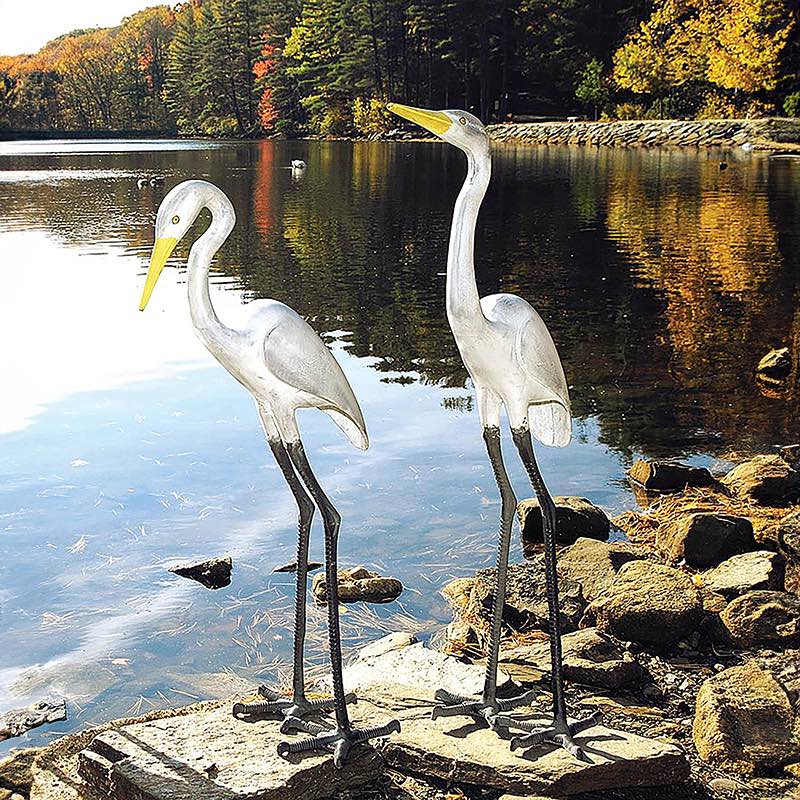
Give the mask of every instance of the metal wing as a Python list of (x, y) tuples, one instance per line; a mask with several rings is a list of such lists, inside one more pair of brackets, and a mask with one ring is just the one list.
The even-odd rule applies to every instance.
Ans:
[(326, 412), (342, 430), (353, 445), (366, 451), (368, 445), (368, 436), (362, 412), (350, 384), (336, 359), (311, 326), (288, 306), (284, 306), (285, 310), (264, 341), (263, 353), (266, 366), (275, 377), (298, 390), (307, 393), (318, 401), (317, 407)]
[(533, 398), (528, 413), (529, 422), (532, 434), (544, 444), (552, 446), (566, 446), (571, 440), (571, 413), (568, 389), (561, 361), (554, 343), (545, 323), (533, 307), (525, 303), (529, 310), (527, 320), (520, 329), (516, 339), (516, 352), (518, 360), (527, 376), (542, 389), (541, 398)]

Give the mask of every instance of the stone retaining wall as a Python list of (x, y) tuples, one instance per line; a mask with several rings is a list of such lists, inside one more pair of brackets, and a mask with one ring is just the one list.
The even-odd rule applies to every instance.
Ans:
[(800, 142), (800, 119), (770, 118), (754, 120), (632, 120), (605, 122), (510, 123), (490, 125), (488, 130), (495, 141), (540, 145), (554, 145), (559, 144), (620, 147), (689, 146), (694, 147), (725, 147), (748, 146), (754, 149), (796, 149)]

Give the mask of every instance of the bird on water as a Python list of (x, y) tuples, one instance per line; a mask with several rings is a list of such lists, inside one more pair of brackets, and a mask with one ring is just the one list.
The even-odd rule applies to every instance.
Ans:
[[(144, 311), (167, 260), (205, 208), (212, 214), (211, 224), (193, 244), (188, 257), (188, 297), (192, 323), (199, 338), (214, 357), (252, 395), (269, 446), (298, 506), (298, 531), (292, 697), (287, 699), (264, 687), (265, 702), (235, 705), (234, 714), (273, 714), (284, 717), (282, 732), (304, 731), (314, 736), (291, 743), (281, 742), (277, 750), (282, 756), (325, 748), (333, 752), (335, 765), (342, 765), (352, 745), (400, 730), (396, 720), (374, 728), (357, 729), (351, 726), (343, 686), (338, 591), (328, 591), (328, 628), (333, 687), (333, 699), (308, 700), (304, 691), (303, 652), (305, 634), (309, 538), (315, 506), (319, 510), (324, 526), (327, 587), (337, 587), (337, 546), (341, 517), (315, 476), (304, 449), (296, 419), (298, 409), (315, 408), (326, 413), (357, 449), (366, 450), (369, 444), (365, 422), (356, 397), (338, 362), (309, 324), (289, 306), (276, 300), (252, 301), (247, 307), (253, 311), (245, 327), (230, 328), (218, 318), (209, 295), (209, 272), (212, 260), (235, 226), (235, 211), (224, 191), (204, 180), (190, 180), (173, 187), (160, 204), (155, 225), (156, 238), (139, 308)], [(335, 728), (315, 722), (306, 717), (333, 708), (335, 715)]]
[[(502, 499), (497, 569), (484, 688), (480, 698), (458, 696), (439, 689), (433, 717), (467, 715), (486, 722), (493, 729), (512, 728), (524, 733), (511, 739), (512, 749), (543, 744), (559, 745), (577, 757), (585, 757), (573, 737), (601, 721), (599, 713), (571, 723), (567, 717), (564, 690), (556, 565), (556, 508), (536, 462), (531, 434), (543, 444), (558, 447), (568, 446), (571, 438), (571, 415), (568, 390), (560, 358), (547, 327), (535, 309), (519, 296), (503, 293), (479, 298), (475, 276), (474, 243), (478, 214), (491, 178), (491, 157), (488, 133), (480, 120), (468, 112), (456, 110), (434, 111), (390, 103), (388, 110), (419, 125), (466, 153), (468, 173), (455, 203), (447, 260), (446, 312), (459, 352), (475, 387), (483, 437)], [(517, 502), (501, 454), (500, 416), (503, 407), (509, 422), (512, 438), (540, 504), (543, 520), (554, 720), (546, 728), (504, 713), (531, 702), (535, 691), (502, 700), (496, 697), (498, 661), (512, 525)]]

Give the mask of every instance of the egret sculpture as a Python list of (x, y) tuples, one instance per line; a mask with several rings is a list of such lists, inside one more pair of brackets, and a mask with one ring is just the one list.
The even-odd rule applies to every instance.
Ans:
[[(459, 352), (475, 387), (483, 436), (502, 500), (496, 584), (493, 600), (489, 647), (483, 693), (480, 699), (457, 696), (440, 689), (436, 696), (442, 704), (434, 708), (433, 717), (469, 715), (486, 722), (492, 729), (517, 728), (527, 733), (512, 739), (512, 749), (546, 743), (558, 745), (580, 758), (583, 753), (572, 737), (599, 722), (599, 714), (569, 723), (564, 698), (555, 537), (556, 509), (536, 462), (530, 432), (545, 445), (564, 447), (571, 439), (571, 414), (567, 386), (561, 362), (547, 327), (533, 307), (515, 294), (499, 294), (478, 298), (473, 256), (475, 231), (479, 210), (491, 178), (491, 158), (488, 134), (479, 119), (463, 110), (431, 111), (391, 103), (388, 110), (419, 125), (464, 151), (467, 157), (467, 175), (455, 205), (448, 252), (446, 287), (446, 312)], [(543, 520), (554, 720), (546, 729), (502, 713), (530, 702), (533, 691), (508, 699), (496, 698), (498, 660), (511, 535), (516, 499), (501, 456), (500, 416), (503, 407), (508, 418), (512, 437), (538, 499)]]
[[(359, 729), (351, 728), (343, 685), (337, 578), (337, 546), (341, 517), (315, 477), (304, 450), (296, 420), (297, 409), (316, 408), (327, 413), (354, 446), (366, 451), (369, 439), (360, 406), (338, 362), (309, 324), (290, 307), (276, 300), (251, 301), (252, 315), (246, 327), (235, 329), (222, 324), (212, 305), (209, 292), (209, 271), (212, 259), (235, 226), (235, 211), (229, 199), (217, 186), (202, 180), (188, 180), (174, 187), (163, 199), (156, 217), (156, 237), (139, 309), (144, 310), (167, 260), (204, 208), (210, 211), (213, 221), (191, 247), (188, 260), (188, 296), (192, 321), (199, 338), (224, 368), (252, 394), (270, 448), (299, 508), (293, 658), (293, 687), (291, 700), (266, 689), (267, 702), (237, 705), (233, 711), (284, 715), (283, 733), (299, 730), (314, 734), (311, 738), (278, 745), (281, 756), (325, 748), (333, 751), (335, 764), (340, 767), (352, 745), (400, 730), (396, 721), (375, 728)], [(333, 683), (333, 699), (307, 700), (305, 692), (303, 664), (306, 612), (309, 537), (315, 505), (319, 510), (324, 524), (329, 644)], [(334, 730), (305, 718), (332, 707), (336, 723)]]

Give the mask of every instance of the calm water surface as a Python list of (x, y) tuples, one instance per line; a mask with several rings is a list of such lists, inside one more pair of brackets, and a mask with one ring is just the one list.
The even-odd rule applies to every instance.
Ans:
[[(234, 320), (252, 298), (278, 297), (305, 315), (333, 347), (361, 401), (373, 443), (367, 454), (353, 450), (324, 415), (306, 411), (300, 420), (312, 461), (343, 514), (342, 564), (364, 563), (401, 578), (407, 587), (399, 603), (372, 609), (349, 607), (343, 614), (347, 650), (387, 630), (415, 628), (423, 636), (435, 635), (450, 616), (437, 591), (447, 580), (492, 562), (498, 504), (471, 395), (444, 317), (444, 265), (452, 202), (465, 172), (461, 153), (437, 144), (94, 142), (0, 144), (0, 474), (0, 712), (54, 692), (69, 697), (70, 721), (30, 735), (32, 742), (109, 717), (226, 693), (284, 670), (290, 650), (292, 576), (271, 571), (294, 557), (294, 506), (261, 436), (251, 399), (208, 355), (193, 335), (187, 311), (183, 265), (190, 242), (182, 243), (144, 315), (137, 311), (159, 201), (173, 184), (202, 176), (224, 187), (236, 207), (239, 224), (217, 260), (212, 297), (223, 319)], [(719, 152), (503, 148), (495, 151), (495, 175), (481, 215), (477, 247), (480, 292), (514, 291), (528, 298), (546, 318), (564, 360), (575, 412), (574, 442), (564, 450), (541, 449), (541, 464), (554, 494), (582, 494), (614, 513), (634, 505), (623, 472), (636, 455), (680, 455), (705, 464), (798, 438), (798, 395), (763, 395), (751, 379), (756, 361), (772, 346), (800, 342), (800, 160), (725, 153), (730, 169), (719, 171)], [(230, 552), (236, 565), (232, 586), (215, 593), (166, 572), (175, 560)], [(323, 664), (321, 613), (312, 611), (309, 659)], [(518, 462), (508, 459), (520, 497), (529, 494)], [(165, 175), (163, 187), (136, 189), (139, 176)], [(285, 167), (293, 157), (310, 165), (299, 180)], [(321, 530), (315, 529), (312, 558), (321, 559)]]

